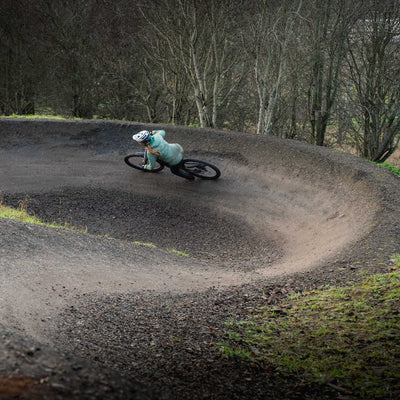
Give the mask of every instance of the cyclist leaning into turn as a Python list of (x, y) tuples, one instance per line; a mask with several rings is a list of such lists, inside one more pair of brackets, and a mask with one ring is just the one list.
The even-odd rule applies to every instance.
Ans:
[(152, 170), (156, 165), (156, 160), (159, 159), (167, 163), (170, 168), (172, 173), (179, 176), (192, 181), (196, 178), (188, 172), (182, 169), (183, 153), (183, 147), (177, 143), (170, 144), (164, 139), (165, 135), (165, 130), (157, 130), (151, 131), (143, 130), (138, 133), (133, 135), (132, 139), (141, 145), (146, 147), (148, 151), (147, 154), (147, 161), (143, 168), (147, 170)]

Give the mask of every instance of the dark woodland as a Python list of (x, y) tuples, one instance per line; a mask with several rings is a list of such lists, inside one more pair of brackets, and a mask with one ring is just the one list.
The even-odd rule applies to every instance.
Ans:
[(297, 139), (321, 146), (352, 147), (361, 157), (382, 163), (393, 153), (399, 143), (400, 73), (400, 2), (392, 0), (251, 0), (142, 0), (0, 0), (0, 115), (56, 114), (68, 117), (113, 119), (225, 129)]

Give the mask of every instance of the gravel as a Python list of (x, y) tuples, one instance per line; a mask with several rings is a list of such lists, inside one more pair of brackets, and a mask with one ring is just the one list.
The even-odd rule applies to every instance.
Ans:
[[(110, 155), (121, 156), (127, 147), (121, 138), (126, 134), (125, 124), (91, 123), (50, 125), (45, 121), (13, 124), (7, 120), (2, 129), (2, 166), (7, 168), (9, 181), (0, 178), (3, 203), (15, 206), (20, 200), (39, 217), (48, 221), (66, 221), (78, 227), (87, 227), (88, 234), (61, 231), (43, 227), (32, 227), (12, 221), (0, 221), (1, 269), (4, 281), (0, 289), (0, 297), (7, 295), (8, 284), (22, 282), (30, 297), (24, 298), (21, 290), (21, 310), (31, 319), (29, 332), (18, 314), (4, 311), (12, 300), (2, 297), (4, 319), (0, 319), (0, 399), (344, 399), (343, 394), (335, 388), (308, 385), (293, 376), (289, 381), (270, 367), (223, 357), (217, 344), (224, 340), (226, 321), (246, 319), (259, 306), (278, 307), (289, 294), (359, 281), (367, 274), (389, 271), (391, 254), (400, 252), (400, 181), (359, 159), (294, 142), (260, 138), (261, 145), (266, 140), (270, 151), (278, 157), (265, 159), (265, 177), (236, 143), (242, 141), (240, 134), (230, 133), (231, 148), (227, 150), (215, 140), (213, 150), (207, 142), (198, 153), (225, 167), (219, 185), (182, 186), (180, 180), (165, 173), (151, 182), (140, 174), (132, 187), (126, 184), (132, 173), (113, 162)], [(312, 209), (315, 193), (294, 191), (285, 195), (277, 192), (268, 179), (279, 159), (285, 160), (279, 168), (283, 176), (298, 176), (314, 185), (320, 193), (328, 187), (333, 199), (343, 188), (337, 181), (343, 181), (357, 196), (343, 204), (362, 220), (364, 215), (373, 215), (373, 219), (366, 219), (357, 238), (312, 267), (268, 276), (255, 275), (257, 271), (278, 264), (289, 252), (289, 247), (280, 240), (279, 230), (288, 222), (278, 213), (292, 204), (292, 224), (303, 222), (301, 213), (308, 212), (305, 219), (313, 217)], [(67, 282), (43, 284), (41, 289), (22, 280), (29, 272), (33, 283), (36, 266), (45, 266), (49, 272), (62, 255), (69, 262), (80, 265), (83, 283), (87, 278), (85, 268), (103, 268), (103, 264), (116, 269), (109, 272), (131, 279), (129, 258), (134, 256), (143, 269), (149, 268), (154, 277), (166, 264), (188, 270), (188, 276), (197, 274), (199, 269), (236, 274), (239, 278), (229, 285), (219, 285), (206, 275), (195, 290), (182, 279), (183, 291), (172, 287), (161, 290), (149, 287), (129, 288), (129, 282), (116, 279), (123, 288), (90, 286), (81, 290), (69, 286)], [(84, 172), (79, 176), (71, 162), (62, 178), (55, 161), (71, 147), (76, 167), (89, 172), (88, 155), (99, 158), (105, 166), (101, 174)], [(323, 236), (329, 224), (346, 233), (339, 209), (329, 209), (316, 221), (314, 241)], [(262, 193), (268, 193), (268, 208), (273, 202), (275, 208), (268, 214), (274, 226), (261, 224), (258, 211), (264, 210)], [(41, 292), (47, 292), (42, 308), (26, 313)], [(239, 180), (232, 186), (233, 175), (244, 177), (248, 169), (257, 171), (256, 179)], [(243, 199), (260, 197), (260, 201), (243, 211)], [(182, 134), (185, 149), (198, 146)], [(139, 238), (158, 247), (130, 244)], [(190, 255), (175, 255), (165, 251), (172, 248)], [(318, 168), (306, 159), (310, 156), (320, 168), (321, 176), (315, 172)], [(179, 128), (171, 128), (171, 135), (181, 135)], [(294, 204), (305, 202), (298, 214)], [(32, 138), (33, 133), (39, 136), (40, 147)], [(46, 154), (50, 159), (46, 164), (40, 154)], [(305, 229), (297, 233), (300, 237), (308, 234)], [(257, 278), (240, 281), (240, 276)], [(174, 196), (177, 191), (186, 196)]]

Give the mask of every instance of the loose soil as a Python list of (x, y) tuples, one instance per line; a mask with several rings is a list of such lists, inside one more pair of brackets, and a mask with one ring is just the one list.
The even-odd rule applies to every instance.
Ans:
[(390, 255), (400, 252), (400, 181), (386, 170), (349, 155), (292, 141), (234, 133), (166, 126), (168, 141), (181, 143), (187, 155), (207, 160), (219, 166), (223, 174), (218, 181), (186, 182), (165, 170), (158, 174), (141, 173), (124, 165), (123, 156), (135, 150), (130, 135), (143, 128), (141, 124), (97, 121), (20, 121), (0, 119), (0, 186), (2, 203), (16, 207), (21, 204), (42, 220), (63, 222), (87, 232), (63, 230), (0, 219), (0, 296), (2, 306), (0, 310), (0, 398), (89, 399), (342, 399), (340, 391), (331, 387), (311, 387), (293, 378), (288, 381), (271, 369), (222, 357), (216, 344), (224, 338), (224, 323), (230, 319), (244, 319), (260, 304), (275, 307), (290, 293), (358, 281), (366, 274), (388, 271)]

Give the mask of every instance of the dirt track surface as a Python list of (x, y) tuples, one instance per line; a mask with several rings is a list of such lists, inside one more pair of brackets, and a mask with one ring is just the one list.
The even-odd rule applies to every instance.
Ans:
[[(158, 174), (143, 173), (130, 168), (122, 162), (125, 155), (136, 150), (130, 136), (144, 126), (137, 124), (91, 121), (83, 122), (0, 119), (0, 187), (2, 203), (14, 206), (21, 202), (44, 221), (64, 221), (88, 230), (86, 234), (0, 219), (0, 331), (1, 335), (0, 399), (7, 398), (8, 387), (21, 388), (33, 398), (153, 398), (262, 398), (268, 394), (277, 398), (290, 398), (289, 394), (258, 371), (253, 371), (219, 358), (212, 344), (221, 339), (223, 324), (229, 317), (243, 317), (253, 305), (272, 304), (290, 292), (360, 279), (360, 272), (382, 271), (391, 255), (400, 252), (400, 180), (383, 169), (347, 154), (274, 138), (167, 126), (167, 141), (181, 143), (187, 155), (217, 164), (223, 174), (218, 181), (187, 182), (165, 170)], [(305, 394), (291, 391), (293, 399)]]

